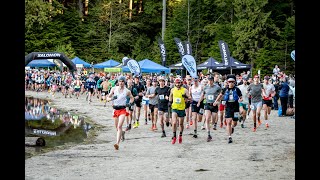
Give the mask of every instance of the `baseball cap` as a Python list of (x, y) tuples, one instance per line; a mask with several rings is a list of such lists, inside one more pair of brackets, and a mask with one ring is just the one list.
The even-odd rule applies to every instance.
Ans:
[(213, 80), (215, 78), (211, 75), (209, 75), (208, 80)]
[(180, 82), (181, 82), (181, 79), (180, 78), (176, 78), (174, 81), (175, 83)]
[(266, 80), (269, 80), (271, 78), (268, 76), (264, 76), (265, 81)]
[(162, 80), (164, 81), (166, 79), (162, 76), (159, 76), (159, 81)]
[(138, 75), (134, 75), (134, 78), (138, 78), (139, 80), (140, 76)]
[(118, 78), (119, 82), (120, 80), (125, 82), (126, 80), (125, 76), (119, 76)]
[(170, 76), (173, 76), (172, 72), (171, 74), (170, 72)]

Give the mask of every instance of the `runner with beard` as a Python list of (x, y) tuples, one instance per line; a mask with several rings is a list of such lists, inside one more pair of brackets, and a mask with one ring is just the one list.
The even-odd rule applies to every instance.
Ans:
[(169, 104), (167, 105), (171, 106), (172, 112), (172, 127), (173, 131), (172, 144), (175, 144), (176, 140), (176, 136), (177, 124), (178, 122), (180, 126), (180, 130), (178, 142), (182, 144), (182, 137), (184, 126), (184, 118), (186, 114), (185, 111), (186, 105), (186, 101), (187, 99), (191, 100), (188, 90), (183, 87), (182, 86), (182, 82), (180, 78), (176, 78), (175, 81), (175, 87), (170, 90), (169, 100)]
[(159, 98), (158, 103), (158, 115), (162, 132), (161, 138), (166, 137), (166, 133), (164, 129), (164, 122), (165, 122), (167, 127), (169, 127), (169, 121), (168, 110), (168, 106), (170, 91), (170, 87), (166, 86), (165, 85), (165, 78), (162, 76), (160, 76), (159, 79), (159, 86), (155, 89), (155, 93), (150, 95), (150, 97), (154, 97), (154, 96), (158, 95)]

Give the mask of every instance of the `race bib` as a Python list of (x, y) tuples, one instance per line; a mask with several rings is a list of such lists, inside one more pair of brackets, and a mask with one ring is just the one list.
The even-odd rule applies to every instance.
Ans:
[(147, 102), (143, 100), (142, 103), (142, 105), (145, 105), (146, 103)]
[(239, 112), (234, 112), (234, 118), (238, 118), (239, 116)]
[(181, 98), (176, 98), (175, 101), (176, 104), (180, 104), (181, 102)]
[(90, 88), (94, 88), (93, 84), (92, 86), (91, 84)]
[(103, 96), (106, 94), (104, 92), (100, 94)]
[(250, 105), (250, 107), (253, 111), (254, 110), (254, 106), (252, 105)]
[(226, 101), (221, 101), (221, 104), (224, 105), (226, 104)]
[(164, 100), (164, 98), (165, 100), (164, 95), (159, 95), (159, 99), (162, 100)]
[(199, 111), (199, 113), (203, 114), (204, 113), (204, 109), (201, 108)]
[(208, 95), (208, 100), (214, 100), (214, 95)]

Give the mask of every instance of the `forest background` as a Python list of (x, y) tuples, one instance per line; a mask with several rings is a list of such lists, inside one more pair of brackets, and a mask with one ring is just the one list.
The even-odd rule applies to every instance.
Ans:
[[(112, 59), (120, 62), (125, 55), (138, 61), (145, 59), (149, 59), (161, 65), (161, 57), (157, 39), (162, 39), (162, 18), (163, 0), (51, 0), (47, 1), (41, 0), (25, 0), (25, 55), (34, 52), (61, 52), (71, 59), (77, 56), (87, 62), (95, 64)], [(223, 40), (228, 44), (232, 57), (243, 63), (252, 64), (254, 74), (260, 69), (261, 74), (270, 74), (276, 64), (287, 74), (294, 73), (295, 63), (291, 58), (290, 54), (295, 48), (295, 4), (293, 0), (166, 0), (166, 25), (163, 39), (167, 53), (167, 66), (182, 61), (173, 37), (179, 38), (183, 41), (188, 40), (192, 46), (192, 53), (198, 65), (211, 57), (222, 63), (218, 41)], [(132, 2), (132, 8), (128, 5)]]

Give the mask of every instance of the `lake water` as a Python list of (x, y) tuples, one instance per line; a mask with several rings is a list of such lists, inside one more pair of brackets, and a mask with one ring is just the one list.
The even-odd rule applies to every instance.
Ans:
[(35, 152), (40, 152), (44, 150), (71, 143), (79, 143), (84, 142), (88, 135), (89, 131), (93, 127), (85, 121), (85, 118), (69, 112), (66, 112), (50, 106), (47, 100), (30, 97), (25, 97), (25, 138), (26, 156), (29, 156)]

